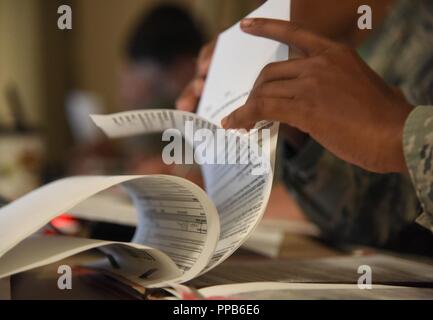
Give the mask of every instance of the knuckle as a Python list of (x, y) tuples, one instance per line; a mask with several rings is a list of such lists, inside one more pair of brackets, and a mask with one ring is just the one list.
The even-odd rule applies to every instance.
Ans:
[(328, 56), (323, 54), (318, 56), (317, 56), (315, 60), (315, 67), (324, 67), (330, 64), (330, 61)]
[(263, 95), (262, 90), (262, 85), (257, 85), (251, 92), (249, 97), (250, 99), (250, 101), (248, 103), (252, 104), (253, 99), (254, 99), (258, 97)]
[(340, 54), (349, 55), (354, 55), (356, 53), (355, 49), (352, 48), (344, 44), (339, 44), (341, 43), (337, 44), (336, 45), (336, 49)]
[(311, 75), (313, 76), (306, 77), (304, 80), (304, 84), (308, 89), (309, 90), (313, 90), (318, 87), (320, 86), (321, 82), (320, 77), (316, 75)]
[(260, 83), (254, 90), (253, 95), (255, 98), (262, 97), (266, 96), (267, 92), (268, 88), (267, 90), (268, 85), (267, 87), (266, 83)]
[(287, 23), (287, 27), (288, 31), (295, 33), (299, 31), (300, 31), (301, 28), (300, 25), (297, 24), (292, 22), (293, 23)]
[(272, 77), (272, 75), (274, 72), (276, 65), (276, 63), (269, 63), (262, 69), (256, 81), (255, 86), (259, 86), (263, 83), (265, 82)]
[(253, 99), (253, 103), (252, 103), (250, 111), (252, 118), (257, 119), (257, 118), (261, 118), (264, 112), (265, 104), (265, 99), (260, 97), (256, 97), (258, 98)]
[(275, 62), (267, 64), (262, 70), (262, 73), (265, 78), (269, 77), (272, 73), (276, 64)]
[(327, 70), (332, 64), (332, 62), (328, 56), (324, 55), (320, 55), (310, 60), (308, 64), (305, 65), (303, 73), (304, 76), (316, 76), (321, 74)]

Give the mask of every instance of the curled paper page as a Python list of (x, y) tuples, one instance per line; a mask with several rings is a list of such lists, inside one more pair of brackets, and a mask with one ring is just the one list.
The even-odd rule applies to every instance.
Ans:
[[(214, 164), (204, 164), (203, 166), (208, 172), (206, 184), (207, 188), (207, 194), (217, 208), (220, 227), (211, 260), (202, 268), (202, 273), (216, 266), (233, 253), (248, 237), (259, 222), (266, 208), (272, 185), (273, 167), (270, 153), (272, 146), (266, 151), (258, 146), (250, 147), (256, 143), (261, 146), (265, 143), (256, 137), (260, 135), (260, 130), (246, 135), (228, 131), (222, 136), (214, 135), (217, 144), (224, 143), (225, 147), (219, 152), (212, 152)], [(205, 128), (217, 131), (218, 127), (194, 114), (172, 110), (145, 110), (141, 111), (133, 111), (110, 115), (95, 115), (91, 118), (107, 135), (113, 138), (156, 132), (178, 128), (179, 134), (183, 135), (193, 152), (197, 149), (193, 136), (198, 131)], [(156, 235), (149, 238), (150, 233), (146, 232), (139, 238), (141, 242), (166, 252), (162, 239), (175, 236), (172, 230), (158, 232), (152, 232)], [(152, 195), (153, 189), (144, 189), (145, 191), (138, 207), (154, 212), (153, 218), (155, 222), (161, 217), (165, 217), (165, 213), (160, 211), (157, 205), (153, 205), (146, 200), (146, 192)], [(233, 164), (216, 164), (218, 159), (224, 159), (228, 161), (231, 157), (238, 160), (246, 159)], [(185, 124), (188, 120), (193, 122), (194, 129), (189, 136)], [(259, 166), (268, 169), (262, 171), (254, 172)], [(151, 225), (147, 222), (139, 225)], [(149, 217), (143, 214), (139, 217)], [(208, 227), (208, 232), (213, 231)], [(230, 155), (234, 151), (235, 155)]]
[[(185, 179), (163, 175), (157, 176), (77, 177), (56, 181), (30, 193), (0, 210), (0, 225), (2, 229), (0, 236), (0, 278), (54, 262), (72, 255), (94, 248), (102, 248), (109, 258), (105, 267), (138, 283), (149, 286), (155, 283), (185, 281), (194, 277), (201, 272), (212, 256), (219, 233), (219, 223), (216, 210), (201, 189)], [(58, 215), (70, 211), (74, 212), (76, 206), (85, 205), (86, 200), (99, 193), (119, 184), (126, 189), (137, 207), (139, 222), (134, 243), (120, 243), (88, 239), (61, 237), (57, 239), (52, 237), (29, 237)], [(161, 246), (165, 248), (165, 254), (156, 248), (143, 245), (139, 240), (152, 239), (156, 234), (160, 235)], [(149, 268), (154, 270), (151, 277), (142, 278)], [(172, 238), (164, 237), (164, 229), (170, 229)], [(155, 218), (155, 207), (162, 214)], [(180, 202), (184, 205), (183, 209), (177, 208)]]
[[(134, 111), (111, 115), (96, 115), (91, 118), (109, 137), (118, 138), (154, 132), (161, 132), (171, 129), (178, 129), (194, 151), (196, 146), (192, 138), (193, 134), (187, 130), (186, 122), (191, 121), (195, 126), (195, 130), (205, 129), (218, 130), (221, 119), (245, 103), (257, 77), (264, 66), (270, 63), (288, 59), (288, 47), (272, 40), (251, 36), (241, 31), (239, 22), (219, 36), (204, 90), (198, 109), (197, 114), (171, 110), (152, 110)], [(211, 155), (216, 159), (211, 163), (200, 163), (205, 181), (206, 192), (217, 208), (221, 228), (216, 249), (211, 260), (203, 272), (210, 270), (228, 257), (245, 242), (261, 219), (266, 209), (272, 186), (274, 165), (279, 123), (264, 123), (259, 127), (268, 131), (268, 136), (260, 135), (265, 130), (258, 130), (247, 136), (239, 135), (239, 146), (230, 134), (213, 137), (211, 144), (220, 146), (223, 141), (225, 147)], [(262, 17), (285, 20), (289, 20), (291, 2), (287, 0), (269, 0), (247, 17)], [(235, 154), (238, 159), (249, 159), (249, 161), (232, 164), (228, 160), (234, 158), (229, 154)], [(267, 166), (268, 170), (256, 172), (259, 165)], [(243, 143), (249, 148), (242, 148)], [(249, 139), (255, 135), (256, 139)]]
[(62, 236), (33, 236), (26, 239), (7, 253), (1, 258), (0, 271), (0, 278), (5, 277), (53, 263), (73, 255), (96, 248), (102, 250), (108, 257), (95, 264), (91, 266), (101, 268), (132, 281), (146, 286), (159, 285), (166, 282), (170, 283), (181, 276), (181, 273), (172, 260), (166, 255), (158, 250), (138, 244), (113, 242), (82, 238), (78, 238)]
[[(219, 36), (202, 97), (199, 104), (197, 115), (218, 126), (223, 118), (244, 104), (247, 100), (257, 78), (261, 71), (267, 64), (288, 59), (288, 47), (272, 40), (251, 36), (241, 31), (239, 22)], [(205, 180), (207, 193), (214, 202), (220, 216), (221, 234), (216, 251), (206, 271), (220, 263), (236, 250), (248, 237), (258, 224), (266, 209), (272, 186), (272, 170), (262, 176), (256, 176), (244, 173), (250, 171), (249, 166), (217, 166), (203, 166), (203, 173)], [(290, 20), (291, 1), (283, 0), (269, 0), (247, 17), (261, 17), (284, 20)], [(279, 126), (276, 122), (259, 125), (271, 131), (264, 143), (269, 146), (269, 161), (273, 170), (274, 166)]]
[[(245, 242), (259, 222), (265, 212), (271, 191), (278, 129), (278, 123), (263, 123), (250, 133), (229, 132), (221, 134), (220, 120), (245, 102), (259, 73), (266, 64), (288, 58), (288, 48), (274, 41), (244, 34), (237, 23), (219, 37), (212, 63), (197, 115), (178, 111), (158, 110), (136, 111), (104, 116), (92, 116), (94, 121), (109, 137), (125, 137), (133, 135), (164, 131), (175, 140), (175, 128), (185, 140), (191, 152), (184, 155), (202, 165), (206, 192), (194, 184), (184, 179), (168, 176), (75, 177), (57, 181), (32, 192), (0, 210), (0, 277), (5, 276), (47, 264), (91, 248), (100, 248), (109, 259), (101, 266), (145, 286), (187, 281), (219, 264)], [(73, 212), (89, 219), (104, 215), (125, 223), (137, 221), (137, 229), (133, 243), (120, 243), (74, 238), (28, 238), (52, 219), (65, 212)], [(127, 190), (138, 213), (136, 219), (119, 217), (120, 213), (128, 214), (132, 213), (132, 206), (119, 203), (106, 211), (107, 205), (100, 201), (96, 207), (93, 196), (118, 184)], [(248, 17), (263, 17), (287, 20), (290, 16), (290, 0), (269, 0)], [(197, 142), (196, 134), (202, 139)]]

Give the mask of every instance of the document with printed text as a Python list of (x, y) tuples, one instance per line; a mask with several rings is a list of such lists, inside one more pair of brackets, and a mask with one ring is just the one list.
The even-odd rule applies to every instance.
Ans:
[[(277, 42), (243, 33), (238, 23), (221, 34), (218, 40), (203, 95), (196, 114), (166, 109), (138, 110), (109, 115), (93, 115), (91, 120), (110, 138), (121, 138), (159, 132), (169, 135), (168, 144), (176, 142), (176, 132), (186, 145), (182, 160), (192, 156), (201, 167), (205, 184), (204, 189), (185, 179), (167, 175), (75, 177), (56, 181), (32, 192), (0, 210), (0, 278), (58, 261), (69, 256), (88, 250), (97, 248), (105, 254), (106, 258), (92, 265), (144, 286), (160, 286), (188, 281), (213, 268), (226, 259), (245, 242), (260, 221), (266, 209), (272, 187), (278, 128), (278, 123), (263, 122), (249, 133), (222, 130), (220, 125), (221, 119), (245, 103), (260, 71), (269, 63), (288, 59), (288, 47)], [(84, 219), (136, 225), (136, 232), (131, 242), (125, 243), (59, 236), (43, 236), (34, 234), (54, 218), (66, 212)], [(290, 20), (290, 0), (269, 0), (248, 16)], [(117, 199), (114, 193), (109, 192), (113, 187), (120, 190), (127, 196)]]

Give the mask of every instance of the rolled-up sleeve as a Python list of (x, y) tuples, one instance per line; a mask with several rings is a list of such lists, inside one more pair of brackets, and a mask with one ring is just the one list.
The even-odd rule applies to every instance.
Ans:
[(417, 222), (433, 232), (433, 106), (419, 106), (411, 113), (406, 122), (404, 131), (403, 144), (404, 154), (411, 178), (414, 184), (423, 211)]

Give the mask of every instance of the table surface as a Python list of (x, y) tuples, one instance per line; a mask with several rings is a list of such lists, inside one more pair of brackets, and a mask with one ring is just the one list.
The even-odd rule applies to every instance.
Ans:
[[(72, 290), (58, 290), (57, 281), (60, 275), (57, 272), (59, 265), (67, 265), (74, 267), (97, 257), (96, 252), (87, 252), (43, 267), (19, 274), (11, 277), (11, 298), (14, 299), (60, 300), (93, 299), (134, 299), (139, 298), (130, 293), (107, 285), (103, 282), (97, 281), (84, 272), (77, 272), (74, 268), (72, 283)], [(280, 258), (285, 259), (302, 259), (316, 257), (322, 257), (338, 255), (340, 253), (308, 237), (296, 235), (287, 235), (284, 240), (280, 254)], [(227, 260), (231, 262), (253, 260), (265, 260), (269, 258), (254, 253), (240, 248), (235, 254)]]
[[(16, 275), (12, 277), (10, 282), (11, 288), (11, 298), (18, 300), (22, 299), (39, 300), (122, 300), (138, 299), (143, 298), (133, 290), (123, 286), (114, 285), (107, 281), (99, 281), (96, 274), (89, 275), (84, 269), (74, 269), (72, 283), (72, 290), (58, 290), (57, 281), (60, 275), (57, 272), (58, 266), (66, 264), (72, 267), (77, 266), (92, 259), (96, 259), (101, 256), (94, 251), (78, 255), (47, 266)], [(291, 234), (287, 234), (284, 239), (279, 258), (274, 260), (242, 249), (240, 249), (225, 262), (231, 264), (239, 262), (252, 261), (256, 262), (265, 261), (287, 261), (292, 262), (305, 261), (322, 258), (333, 257), (350, 256), (349, 254), (336, 250), (321, 243), (312, 238), (305, 236)]]

